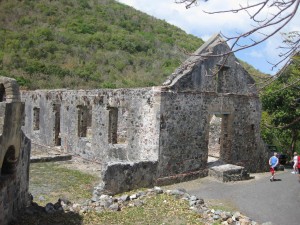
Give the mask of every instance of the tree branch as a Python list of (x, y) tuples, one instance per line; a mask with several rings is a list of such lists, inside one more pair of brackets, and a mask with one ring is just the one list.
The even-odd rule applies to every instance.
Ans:
[[(253, 47), (267, 40), (271, 37), (280, 32), (282, 28), (286, 26), (294, 17), (298, 9), (300, 4), (300, 0), (291, 0), (287, 1), (283, 0), (260, 0), (259, 2), (251, 4), (244, 6), (240, 4), (238, 8), (211, 12), (203, 10), (206, 14), (231, 13), (238, 13), (243, 11), (247, 13), (250, 19), (251, 20), (256, 23), (256, 26), (252, 29), (234, 36), (227, 37), (223, 34), (221, 34), (224, 38), (226, 42), (229, 41), (233, 41), (232, 45), (229, 52), (209, 56), (216, 57), (223, 56), (228, 54), (237, 52), (245, 49)], [(292, 57), (295, 53), (299, 51), (300, 39), (300, 35), (294, 35), (294, 41), (284, 41), (282, 42), (288, 46), (279, 48), (287, 51), (278, 55), (283, 58), (272, 66), (272, 70), (273, 69), (283, 62)], [(175, 0), (176, 3), (185, 3), (187, 8), (191, 7), (193, 5), (197, 4), (198, 0)], [(258, 17), (263, 15), (265, 11), (271, 12), (276, 11), (273, 13), (268, 13), (266, 14), (272, 16), (268, 19), (267, 15), (265, 19), (258, 19)], [(252, 40), (250, 44), (241, 44), (241, 42), (246, 39)], [(250, 36), (260, 33), (260, 37), (257, 39)], [(269, 32), (263, 32), (270, 28), (273, 30)], [(249, 10), (256, 10), (252, 15)], [(289, 64), (288, 60), (285, 64)]]

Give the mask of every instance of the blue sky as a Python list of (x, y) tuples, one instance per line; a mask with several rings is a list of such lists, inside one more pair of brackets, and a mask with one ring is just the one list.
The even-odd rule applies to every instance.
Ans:
[[(249, 19), (249, 17), (245, 12), (237, 13), (239, 14), (230, 13), (214, 14), (212, 15), (204, 13), (203, 10), (208, 11), (231, 9), (237, 8), (240, 3), (245, 5), (248, 2), (256, 2), (260, 0), (210, 0), (206, 2), (200, 1), (198, 5), (187, 10), (183, 4), (176, 4), (174, 0), (117, 0), (120, 2), (133, 7), (157, 18), (162, 19), (180, 28), (189, 33), (206, 40), (213, 34), (221, 32), (227, 36), (231, 36), (239, 32), (245, 32), (254, 25)], [(245, 61), (264, 73), (275, 74), (282, 67), (278, 66), (272, 70), (272, 65), (267, 62), (276, 63), (281, 59), (278, 56), (281, 50), (277, 49), (281, 44), (282, 38), (280, 34), (278, 34), (259, 45), (236, 53), (237, 57)], [(282, 32), (295, 31), (295, 30), (300, 31), (300, 13), (298, 12), (295, 18), (286, 26)], [(266, 17), (266, 13), (262, 15)]]

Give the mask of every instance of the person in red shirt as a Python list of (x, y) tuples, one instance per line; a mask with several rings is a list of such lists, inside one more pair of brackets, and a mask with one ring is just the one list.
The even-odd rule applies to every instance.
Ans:
[(270, 180), (271, 182), (275, 180), (275, 167), (279, 164), (279, 160), (277, 156), (277, 154), (275, 151), (274, 154), (269, 160), (270, 170), (272, 176), (271, 176)]
[(298, 160), (297, 164), (298, 172), (299, 184), (300, 182), (300, 155), (298, 155)]

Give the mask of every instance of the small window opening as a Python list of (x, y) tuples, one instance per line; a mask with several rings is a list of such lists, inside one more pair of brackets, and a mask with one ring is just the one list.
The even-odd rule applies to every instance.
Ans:
[(118, 108), (114, 107), (110, 107), (109, 110), (109, 126), (108, 137), (108, 141), (109, 143), (116, 144), (117, 142), (117, 135), (118, 125), (117, 127), (118, 121)]
[(25, 117), (26, 119), (25, 111), (25, 107), (22, 107), (21, 118), (21, 126), (25, 126)]
[(78, 106), (78, 136), (81, 137), (91, 137), (92, 135), (92, 128), (91, 130), (92, 124), (92, 110), (91, 106)]
[(108, 142), (112, 144), (127, 144), (127, 138), (128, 120), (130, 116), (129, 111), (125, 108), (119, 107), (121, 108), (113, 107), (108, 107), (109, 114), (108, 135)]
[(54, 120), (54, 128), (53, 126), (54, 134), (54, 142), (56, 146), (61, 146), (61, 142), (60, 129), (60, 113), (61, 105), (59, 104), (54, 104), (53, 107), (53, 112), (55, 117)]
[(40, 108), (35, 107), (33, 110), (33, 129), (35, 130), (39, 130), (40, 128)]

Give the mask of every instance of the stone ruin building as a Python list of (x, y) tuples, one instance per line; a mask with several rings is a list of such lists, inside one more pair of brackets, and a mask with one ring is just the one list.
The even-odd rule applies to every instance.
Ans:
[(22, 99), (25, 103), (25, 123), (23, 130), (32, 141), (33, 147), (42, 149), (55, 148), (62, 152), (80, 156), (85, 159), (95, 161), (102, 165), (102, 183), (96, 188), (112, 193), (117, 193), (135, 188), (174, 183), (208, 175), (208, 155), (217, 156), (219, 160), (227, 164), (239, 165), (251, 172), (257, 172), (265, 169), (267, 156), (265, 146), (260, 137), (261, 106), (254, 81), (241, 65), (233, 54), (221, 57), (206, 57), (211, 54), (216, 55), (229, 51), (229, 47), (219, 35), (215, 35), (203, 45), (168, 78), (162, 86), (145, 88), (127, 89), (70, 90), (66, 89), (26, 91), (22, 92)]
[(6, 225), (14, 217), (17, 215), (20, 210), (26, 206), (28, 199), (29, 170), (30, 150), (30, 141), (23, 133), (21, 129), (24, 113), (24, 105), (21, 101), (18, 84), (14, 79), (4, 77), (0, 77), (0, 225)]

